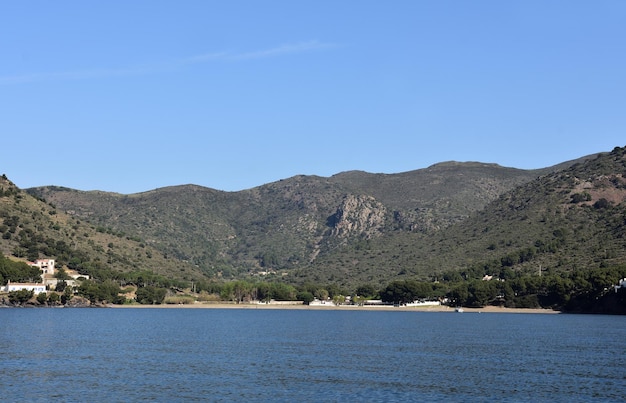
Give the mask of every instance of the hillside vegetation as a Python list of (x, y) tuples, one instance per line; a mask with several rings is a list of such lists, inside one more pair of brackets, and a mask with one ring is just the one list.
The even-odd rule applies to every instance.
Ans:
[[(131, 195), (95, 191), (87, 192), (52, 186), (21, 191), (4, 176), (0, 181), (0, 247), (3, 254), (22, 261), (45, 257), (55, 257), (60, 265), (94, 277), (95, 282), (83, 283), (77, 292), (91, 301), (125, 301), (118, 296), (119, 286), (131, 285), (143, 303), (157, 303), (166, 297), (165, 287), (190, 288), (212, 299), (245, 300), (333, 298), (340, 302), (344, 295), (377, 297), (397, 304), (416, 299), (447, 298), (460, 305), (479, 306), (489, 303), (522, 307), (544, 306), (575, 311), (622, 312), (623, 292), (615, 295), (608, 292), (626, 272), (626, 148), (617, 148), (609, 153), (586, 157), (541, 170), (527, 171), (479, 163), (443, 163), (421, 170), (392, 175), (346, 172), (329, 177), (298, 176), (239, 192), (224, 192), (193, 185), (174, 186)], [(19, 279), (19, 270), (11, 263), (3, 263), (2, 275)], [(169, 296), (169, 300), (193, 301), (192, 297)]]
[[(348, 253), (361, 253), (363, 243), (388, 237), (401, 239), (408, 234), (416, 235), (406, 242), (412, 242), (424, 234), (432, 235), (478, 211), (502, 193), (537, 177), (543, 171), (526, 171), (502, 167), (492, 164), (450, 162), (411, 172), (389, 175), (348, 172), (325, 178), (313, 176), (298, 176), (239, 192), (224, 192), (193, 185), (174, 186), (137, 194), (127, 195), (94, 191), (84, 192), (55, 186), (30, 189), (30, 193), (53, 204), (72, 217), (89, 222), (92, 226), (133, 235), (161, 252), (164, 256), (194, 265), (210, 278), (243, 278), (260, 273), (281, 278), (288, 274), (305, 272), (320, 265), (315, 264)], [(377, 268), (381, 282), (394, 275), (396, 271), (382, 265)]]
[(308, 279), (312, 274), (315, 280), (347, 282), (356, 277), (361, 281), (384, 283), (390, 278), (380, 274), (387, 271), (399, 278), (434, 279), (449, 271), (461, 271), (467, 278), (471, 272), (483, 275), (495, 275), (506, 269), (537, 273), (597, 268), (624, 264), (626, 260), (626, 179), (624, 148), (615, 148), (613, 152), (574, 164), (562, 170), (546, 174), (506, 192), (467, 218), (432, 234), (396, 231), (379, 238), (360, 241), (353, 247), (316, 261), (314, 270), (299, 273)]
[[(93, 191), (85, 192), (54, 186), (30, 189), (30, 193), (57, 206), (70, 217), (90, 223), (97, 231), (128, 234), (160, 252), (164, 257), (196, 267), (208, 278), (243, 279), (261, 275), (297, 284), (307, 281), (333, 283), (347, 287), (368, 283), (380, 286), (396, 278), (429, 278), (446, 270), (463, 268), (489, 258), (500, 259), (501, 252), (512, 253), (525, 241), (516, 242), (505, 234), (515, 229), (510, 224), (501, 232), (475, 228), (478, 224), (472, 216), (482, 211), (483, 220), (499, 222), (498, 214), (484, 208), (507, 192), (517, 188), (521, 192), (536, 190), (536, 185), (525, 185), (541, 176), (550, 177), (563, 168), (573, 165), (574, 161), (552, 168), (530, 171), (502, 167), (494, 164), (446, 162), (425, 169), (397, 174), (372, 174), (356, 171), (340, 173), (329, 178), (313, 176), (298, 176), (239, 192), (225, 192), (193, 185), (174, 186), (131, 195)], [(546, 238), (543, 234), (531, 242)]]
[(59, 265), (94, 277), (120, 277), (118, 273), (143, 273), (146, 277), (153, 274), (177, 280), (189, 280), (202, 277), (196, 268), (179, 261), (165, 258), (162, 253), (147, 244), (135, 234), (126, 233), (107, 227), (97, 227), (76, 217), (67, 214), (53, 205), (31, 195), (16, 187), (4, 174), (0, 179), (0, 250), (3, 255), (10, 256), (19, 261), (32, 261), (39, 258), (54, 258)]

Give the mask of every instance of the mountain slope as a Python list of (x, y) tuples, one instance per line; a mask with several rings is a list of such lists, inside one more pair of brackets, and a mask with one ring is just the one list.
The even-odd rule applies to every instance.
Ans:
[(61, 211), (54, 206), (32, 196), (16, 187), (6, 176), (1, 176), (0, 181), (0, 250), (4, 255), (10, 255), (26, 260), (34, 260), (38, 258), (54, 258), (59, 266), (77, 270), (83, 274), (96, 275), (99, 271), (131, 272), (145, 271), (165, 275), (172, 279), (187, 280), (203, 277), (196, 268), (172, 259), (167, 259), (157, 250), (146, 244), (136, 236), (106, 227), (98, 228), (91, 224)]
[(427, 279), (441, 276), (444, 272), (459, 271), (465, 273), (466, 278), (500, 273), (509, 270), (521, 270), (536, 273), (616, 266), (626, 264), (626, 149), (616, 148), (612, 152), (572, 165), (561, 171), (550, 173), (508, 191), (468, 218), (440, 231), (427, 236), (419, 233), (398, 232), (357, 244), (355, 248), (347, 249), (316, 261), (313, 268), (298, 273), (303, 279), (323, 282), (332, 280), (341, 284), (364, 282), (383, 284), (391, 278), (414, 278)]
[(580, 268), (614, 265), (626, 262), (626, 149), (617, 147), (610, 153), (598, 156), (594, 159), (539, 178), (503, 195), (479, 213), (443, 234), (442, 240), (443, 244), (462, 243), (465, 256), (474, 259), (485, 257), (502, 261), (506, 266), (537, 269), (542, 268), (569, 270)]
[(473, 212), (479, 210), (503, 192), (539, 176), (539, 172), (502, 167), (498, 165), (473, 162), (462, 163), (456, 162), (447, 162), (434, 165), (425, 169), (391, 175), (381, 174), (373, 174), (357, 171), (341, 173), (331, 177), (331, 181), (338, 183), (355, 193), (371, 195), (389, 208), (398, 211), (409, 213), (410, 222), (423, 230), (439, 230), (464, 219)]
[[(417, 171), (388, 175), (347, 172), (328, 178), (312, 176), (298, 176), (238, 192), (224, 192), (193, 185), (169, 187), (131, 195), (100, 192), (85, 192), (53, 186), (29, 189), (30, 193), (53, 203), (71, 216), (88, 221), (97, 228), (107, 228), (136, 236), (168, 257), (198, 266), (207, 276), (238, 277), (259, 272), (289, 272), (295, 269), (307, 270), (311, 264), (345, 250), (358, 254), (359, 244), (365, 241), (398, 237), (419, 238), (420, 234), (432, 234), (466, 218), (502, 193), (537, 177), (541, 171), (527, 171), (502, 167), (492, 164), (448, 162)], [(385, 278), (393, 272), (381, 267)]]

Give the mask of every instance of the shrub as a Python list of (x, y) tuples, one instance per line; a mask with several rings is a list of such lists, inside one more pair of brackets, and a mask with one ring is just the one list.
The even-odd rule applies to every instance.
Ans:
[(191, 296), (186, 295), (183, 295), (179, 296), (173, 296), (165, 298), (164, 301), (165, 304), (191, 304), (195, 303), (195, 299)]

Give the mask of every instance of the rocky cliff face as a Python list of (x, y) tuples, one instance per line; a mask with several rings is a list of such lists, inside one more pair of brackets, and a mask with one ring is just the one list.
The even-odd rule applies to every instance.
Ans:
[(347, 195), (342, 202), (336, 213), (329, 217), (328, 223), (331, 228), (331, 237), (344, 238), (358, 236), (367, 239), (378, 236), (381, 234), (387, 222), (387, 210), (383, 204), (377, 201), (372, 196), (354, 195)]

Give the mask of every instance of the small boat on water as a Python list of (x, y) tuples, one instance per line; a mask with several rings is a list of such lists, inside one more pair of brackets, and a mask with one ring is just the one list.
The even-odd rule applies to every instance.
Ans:
[(463, 313), (464, 311), (462, 307), (456, 307), (455, 310), (455, 312), (459, 313)]

